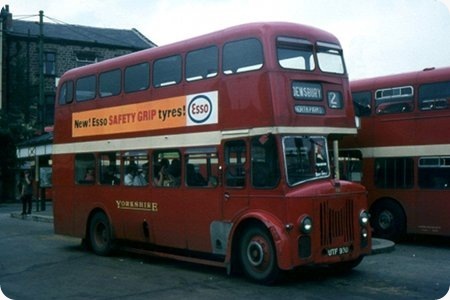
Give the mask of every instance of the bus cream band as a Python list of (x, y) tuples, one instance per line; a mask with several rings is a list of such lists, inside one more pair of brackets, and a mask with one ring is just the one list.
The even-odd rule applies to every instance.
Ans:
[(72, 137), (79, 137), (121, 133), (163, 129), (190, 126), (213, 124), (218, 123), (218, 91), (212, 91), (204, 93), (182, 96), (150, 101), (139, 103), (73, 113), (72, 116)]

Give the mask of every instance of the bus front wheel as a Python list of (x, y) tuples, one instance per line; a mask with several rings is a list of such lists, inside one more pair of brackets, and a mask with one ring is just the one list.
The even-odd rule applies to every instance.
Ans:
[(275, 282), (279, 275), (280, 271), (278, 267), (275, 248), (269, 233), (266, 229), (259, 226), (254, 226), (246, 230), (241, 237), (239, 255), (242, 267), (246, 275), (251, 279), (257, 282), (265, 284), (270, 284)]
[(371, 224), (374, 231), (374, 235), (378, 237), (388, 239), (393, 241), (397, 241), (405, 235), (406, 231), (406, 218), (403, 210), (400, 205), (393, 201), (382, 201), (374, 205), (371, 211)]
[(109, 221), (107, 217), (104, 213), (100, 212), (95, 214), (92, 218), (90, 222), (89, 231), (90, 245), (94, 253), (98, 255), (105, 256), (111, 254), (113, 247), (113, 242), (111, 229)]

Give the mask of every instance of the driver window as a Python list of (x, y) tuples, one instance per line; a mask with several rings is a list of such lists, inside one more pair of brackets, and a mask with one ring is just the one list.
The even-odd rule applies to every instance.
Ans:
[(230, 141), (225, 143), (225, 185), (229, 187), (244, 187), (246, 183), (246, 177), (245, 166), (247, 158), (246, 157), (246, 143), (242, 140), (238, 140), (236, 141)]

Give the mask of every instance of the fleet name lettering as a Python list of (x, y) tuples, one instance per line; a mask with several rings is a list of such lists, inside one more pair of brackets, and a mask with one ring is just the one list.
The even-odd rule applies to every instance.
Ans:
[(155, 212), (159, 211), (158, 210), (158, 203), (154, 202), (138, 201), (136, 201), (116, 200), (117, 208), (120, 209), (141, 210)]

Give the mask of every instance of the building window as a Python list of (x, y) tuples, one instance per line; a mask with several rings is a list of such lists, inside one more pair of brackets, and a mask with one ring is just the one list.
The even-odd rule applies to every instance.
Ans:
[(43, 71), (45, 75), (56, 75), (56, 53), (52, 52), (45, 52), (44, 55), (44, 62), (43, 66), (44, 70)]
[(76, 54), (76, 63), (77, 67), (79, 67), (87, 65), (98, 62), (98, 59), (96, 54), (91, 52), (81, 52)]

